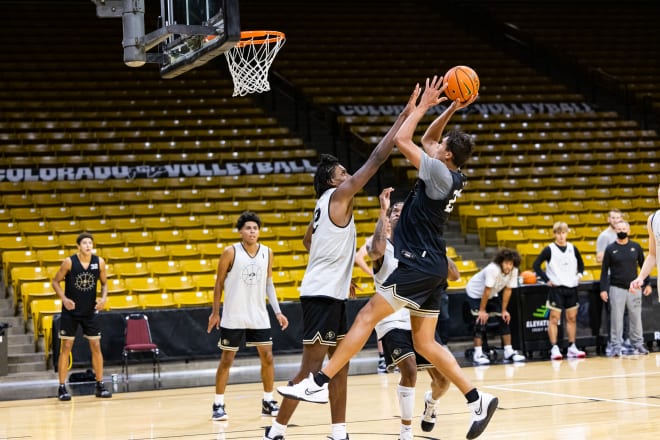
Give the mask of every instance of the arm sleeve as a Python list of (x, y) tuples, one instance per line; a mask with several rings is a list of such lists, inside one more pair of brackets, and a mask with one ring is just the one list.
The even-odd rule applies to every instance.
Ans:
[(579, 250), (577, 247), (573, 246), (578, 267), (577, 268), (577, 273), (582, 274), (584, 273), (585, 265), (584, 267), (584, 262), (582, 258)]
[(444, 163), (437, 159), (433, 159), (423, 152), (419, 172), (419, 176), (426, 184), (426, 195), (433, 200), (440, 200), (446, 197), (450, 193), (453, 183), (451, 173)]
[(544, 282), (548, 282), (549, 279), (544, 271), (542, 270), (541, 265), (544, 261), (549, 263), (551, 256), (551, 251), (549, 246), (546, 246), (539, 255), (536, 259), (533, 264), (533, 268), (538, 277), (542, 279)]
[(272, 278), (268, 278), (267, 282), (266, 291), (267, 297), (270, 304), (273, 309), (274, 313), (277, 314), (281, 313), (275, 290), (274, 284)]

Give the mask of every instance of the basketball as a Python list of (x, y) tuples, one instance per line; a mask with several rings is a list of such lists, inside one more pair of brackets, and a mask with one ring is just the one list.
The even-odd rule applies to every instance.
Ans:
[(467, 66), (455, 66), (447, 71), (443, 78), (443, 82), (445, 86), (445, 94), (449, 99), (454, 100), (459, 99), (460, 102), (465, 102), (478, 92), (480, 84), (479, 77), (473, 69)]
[(537, 280), (537, 276), (536, 275), (533, 271), (527, 270), (528, 271), (524, 271), (520, 274), (523, 282), (523, 284), (536, 284)]

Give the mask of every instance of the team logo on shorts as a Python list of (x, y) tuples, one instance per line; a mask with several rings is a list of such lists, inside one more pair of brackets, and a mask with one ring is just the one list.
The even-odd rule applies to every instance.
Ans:
[(392, 353), (393, 353), (394, 357), (398, 357), (402, 354), (402, 350), (401, 348), (397, 348), (395, 349), (394, 349)]
[(229, 345), (229, 341), (230, 342), (228, 339), (224, 338), (222, 340), (222, 345)]
[(336, 334), (332, 331), (328, 331), (325, 336), (325, 339), (328, 340), (334, 340), (336, 338)]

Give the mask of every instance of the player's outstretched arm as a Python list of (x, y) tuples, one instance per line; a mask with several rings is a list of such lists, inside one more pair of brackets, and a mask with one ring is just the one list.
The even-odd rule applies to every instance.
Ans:
[(440, 95), (444, 89), (442, 83), (441, 78), (434, 76), (432, 80), (427, 78), (425, 88), (419, 103), (414, 109), (407, 119), (403, 123), (395, 136), (394, 141), (397, 146), (402, 153), (411, 163), (418, 170), (420, 166), (422, 153), (419, 147), (414, 143), (413, 138), (417, 125), (429, 109), (443, 101)]
[(417, 84), (410, 97), (408, 102), (393, 125), (372, 152), (366, 162), (348, 179), (339, 186), (333, 195), (333, 200), (351, 200), (354, 195), (357, 194), (376, 173), (378, 169), (387, 159), (393, 150), (394, 144), (394, 136), (399, 130), (401, 126), (414, 109), (416, 100), (419, 95), (420, 88)]

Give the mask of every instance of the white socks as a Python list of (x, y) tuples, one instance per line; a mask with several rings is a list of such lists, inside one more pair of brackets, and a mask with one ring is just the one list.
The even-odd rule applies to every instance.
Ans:
[(414, 387), (405, 387), (398, 384), (397, 391), (398, 397), (401, 414), (401, 419), (409, 421), (412, 420), (413, 415), (414, 411), (415, 389)]

